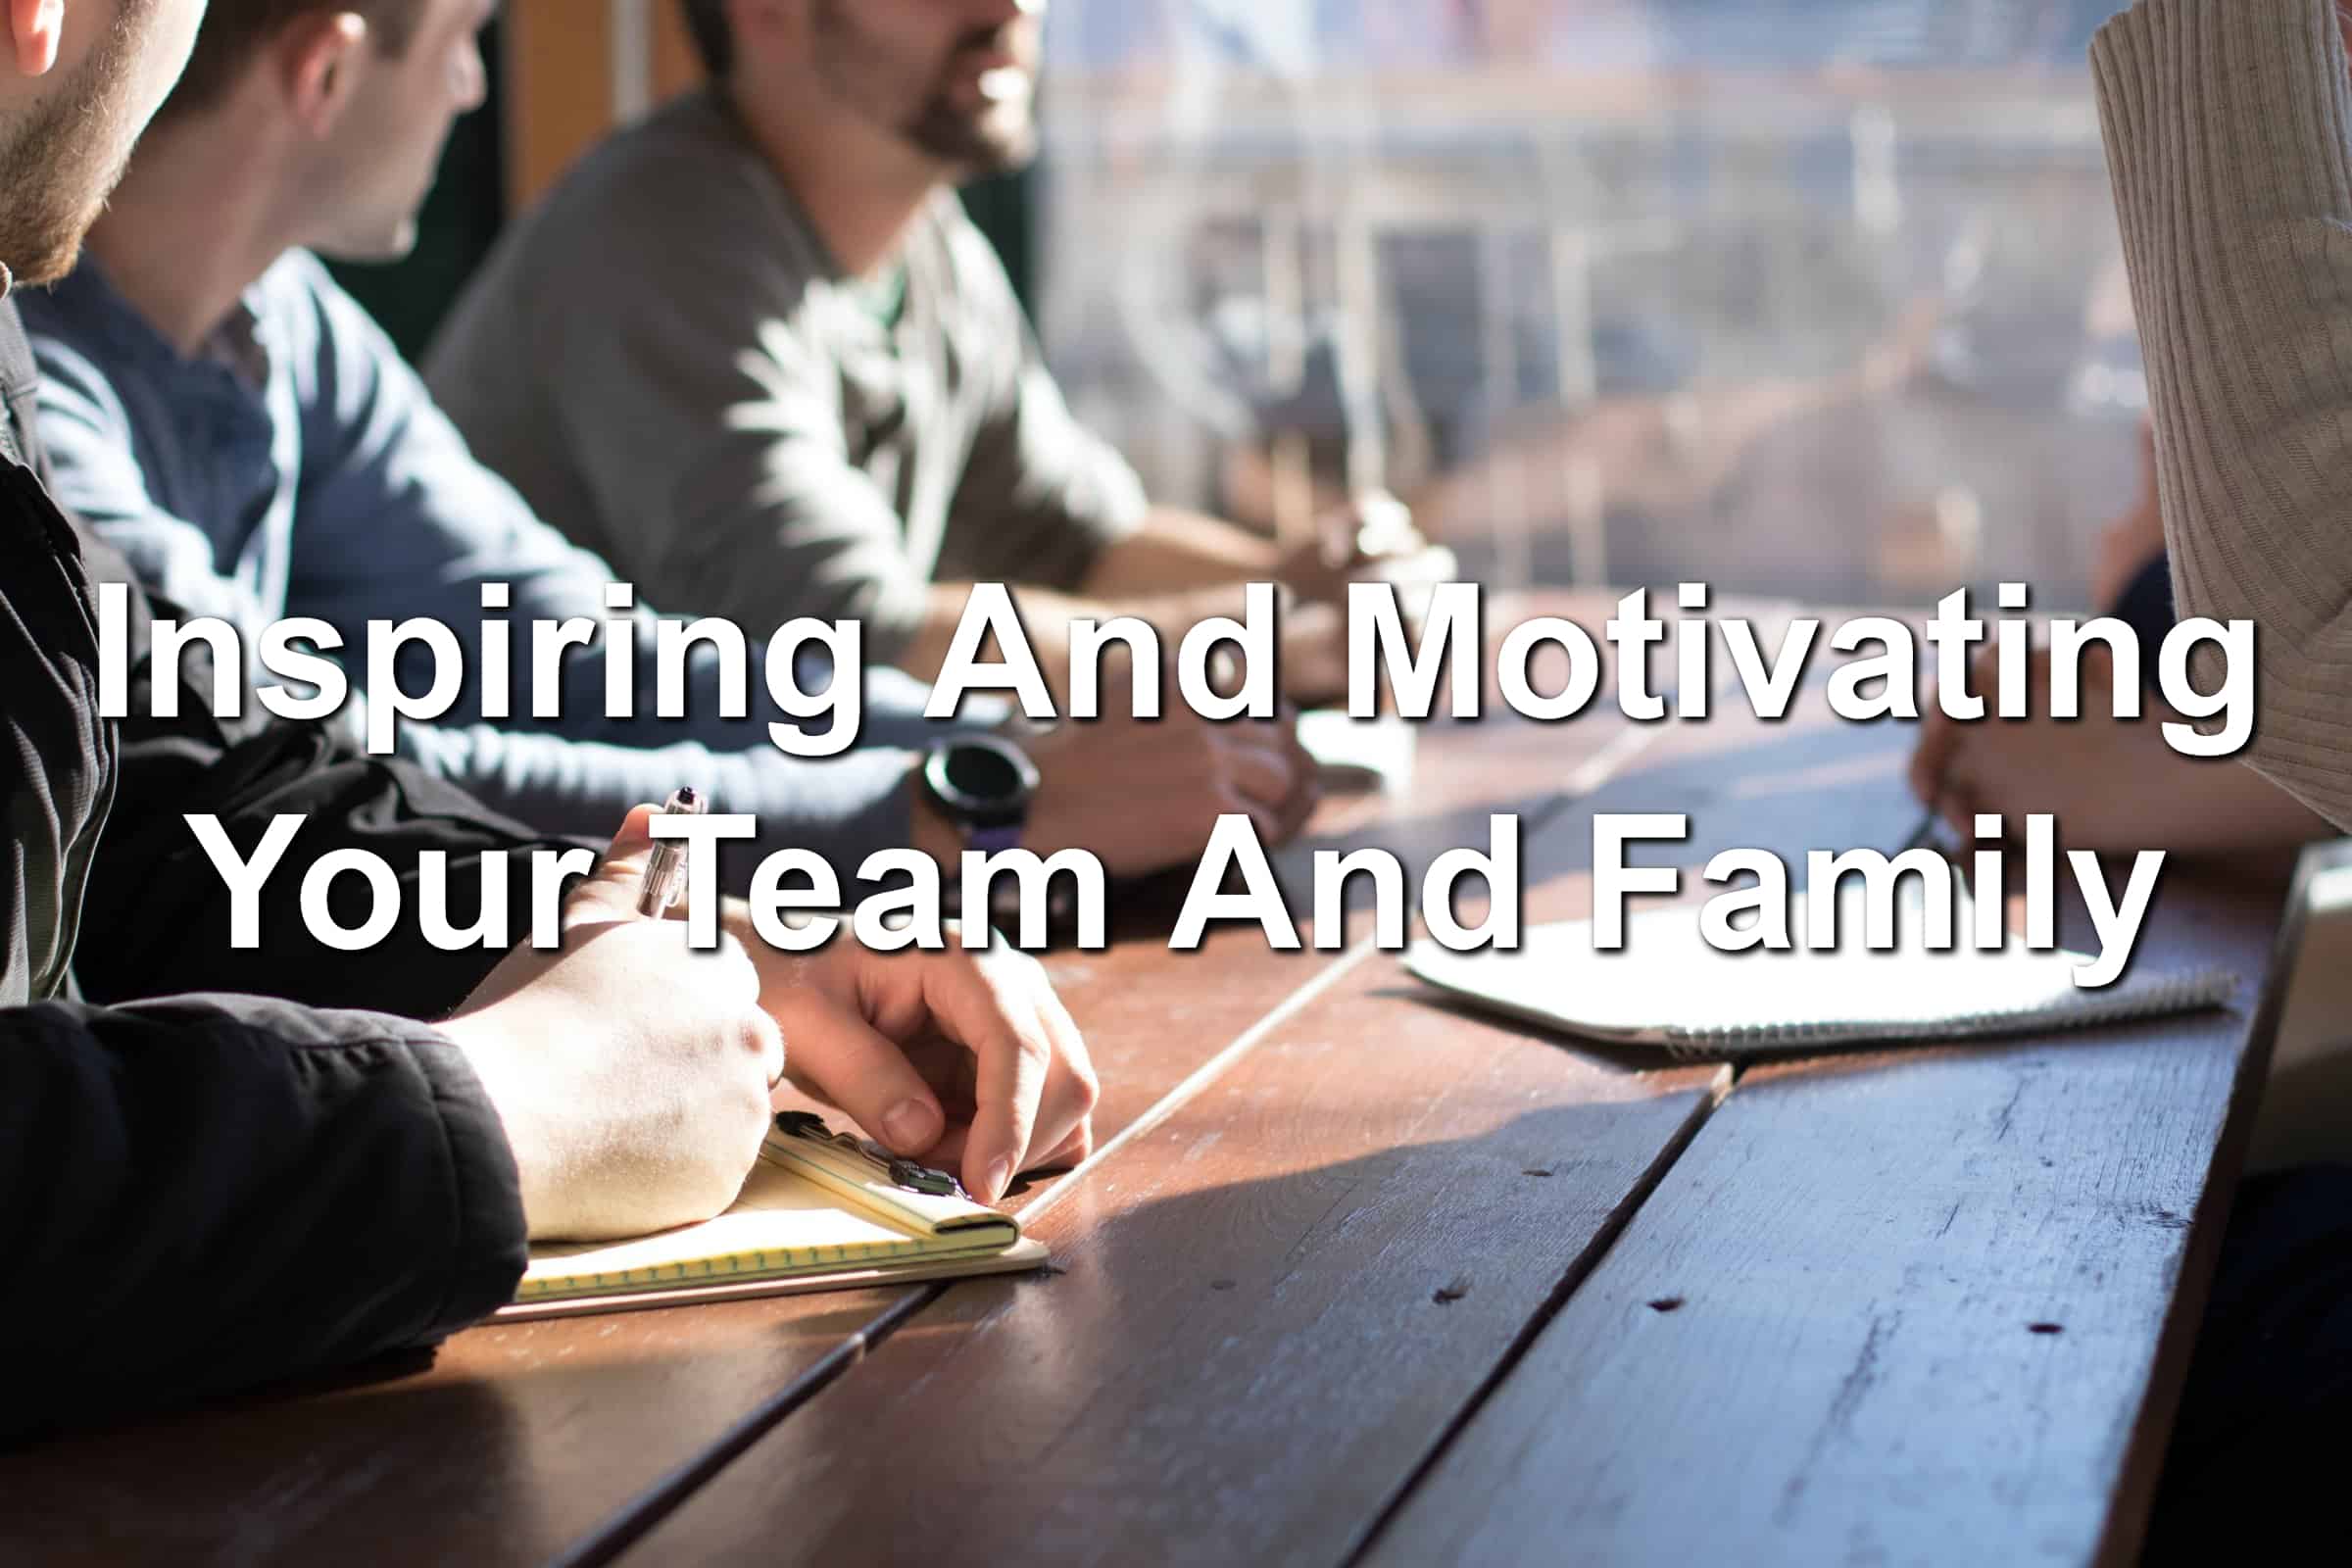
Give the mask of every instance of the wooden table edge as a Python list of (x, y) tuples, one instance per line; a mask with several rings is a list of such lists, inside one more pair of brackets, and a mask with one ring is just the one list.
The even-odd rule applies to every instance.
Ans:
[(2129, 1568), (2139, 1561), (2187, 1371), (2210, 1294), (2229, 1218), (2249, 1152), (2285, 999), (2294, 923), (2291, 901), (2301, 893), (2300, 877), (2283, 893), (2271, 955), (2264, 967), (2259, 1004), (2248, 1022), (2225, 1120), (2190, 1227), (2179, 1277), (2150, 1366), (2147, 1391), (2135, 1419), (2111, 1497), (2108, 1516), (2091, 1562), (2105, 1568)]

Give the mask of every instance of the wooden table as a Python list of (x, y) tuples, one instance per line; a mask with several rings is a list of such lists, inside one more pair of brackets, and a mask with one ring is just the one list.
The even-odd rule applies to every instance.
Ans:
[[(1056, 1255), (1051, 1274), (476, 1329), (416, 1363), (88, 1434), (0, 1457), (0, 1560), (31, 1562), (1243, 1562), (2128, 1561), (2133, 1553), (2263, 1067), (2246, 1021), (2278, 913), (2279, 882), (2228, 885), (2170, 868), (2142, 949), (2148, 962), (2222, 961), (2243, 976), (2240, 1009), (2085, 1035), (1732, 1068), (1614, 1059), (1428, 1002), (1353, 916), (1343, 951), (1276, 955), (1246, 931), (1174, 955), (1150, 910), (1111, 951), (1052, 960), (1107, 1083), (1096, 1161), (1010, 1200)], [(1426, 727), (1409, 794), (1331, 802), (1284, 869), (1320, 845), (1388, 843), (1414, 863), (1484, 836), (1491, 810), (1522, 814), (1529, 920), (1584, 913), (1594, 813), (1688, 810), (1687, 866), (1723, 848), (1897, 847), (1917, 814), (1899, 783), (1909, 731), (1802, 718), (1766, 726), (1723, 707), (1710, 723), (1634, 726), (1606, 711), (1548, 728), (1509, 716)], [(1541, 607), (1599, 626), (1600, 600), (1554, 596)], [(1536, 606), (1495, 608), (1502, 628)]]

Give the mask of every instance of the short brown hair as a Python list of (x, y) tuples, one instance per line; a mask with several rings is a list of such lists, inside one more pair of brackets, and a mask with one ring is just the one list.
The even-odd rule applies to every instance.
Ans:
[(726, 0), (680, 0), (684, 21), (694, 45), (710, 76), (714, 80), (724, 79), (733, 65), (734, 42), (726, 12)]
[(257, 49), (302, 16), (317, 13), (353, 12), (366, 20), (373, 48), (393, 59), (406, 54), (422, 20), (426, 0), (211, 0), (186, 67), (162, 113), (167, 115), (204, 108), (222, 98)]

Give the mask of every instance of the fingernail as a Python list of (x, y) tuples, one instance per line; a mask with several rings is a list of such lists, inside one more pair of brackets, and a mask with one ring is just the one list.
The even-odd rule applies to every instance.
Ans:
[(1008, 1188), (1013, 1172), (1013, 1162), (1010, 1156), (1001, 1156), (988, 1168), (988, 1198), (992, 1201), (1002, 1198)]
[(882, 1119), (883, 1132), (895, 1150), (904, 1153), (917, 1152), (929, 1146), (936, 1132), (933, 1112), (924, 1102), (910, 1099), (900, 1103), (885, 1113)]

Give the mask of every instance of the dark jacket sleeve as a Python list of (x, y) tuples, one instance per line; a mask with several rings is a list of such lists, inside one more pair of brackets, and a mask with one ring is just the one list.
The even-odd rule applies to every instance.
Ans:
[[(419, 918), (420, 856), (434, 851), (448, 856), (449, 920), (460, 931), (473, 928), (486, 878), (504, 885), (513, 940), (528, 935), (532, 851), (573, 848), (578, 842), (533, 833), (409, 762), (369, 756), (341, 726), (277, 720), (249, 701), (243, 720), (214, 719), (212, 668), (196, 654), (179, 666), (179, 717), (154, 718), (152, 621), (180, 612), (144, 592), (121, 554), (75, 523), (92, 582), (127, 584), (127, 715), (121, 721), (115, 803), (89, 873), (75, 973), (85, 997), (110, 1003), (190, 992), (244, 992), (311, 1004), (431, 1018), (453, 1011), (514, 941), (443, 953), (425, 940)], [(401, 885), (401, 917), (389, 936), (365, 952), (341, 952), (312, 937), (299, 906), (304, 876), (325, 855), (343, 849), (367, 850), (387, 861)], [(304, 824), (262, 892), (260, 946), (246, 951), (230, 947), (230, 892), (185, 819), (192, 814), (216, 816), (241, 858), (249, 860), (276, 815), (302, 816)], [(372, 899), (361, 877), (338, 877), (329, 906), (346, 929), (364, 924)]]
[[(321, 808), (349, 804), (358, 819), (320, 837), (410, 832), (398, 776), (340, 772), (327, 740), (282, 727), (238, 744), (193, 725), (133, 769), (121, 761), (115, 729), (97, 718), (99, 660), (83, 553), (25, 466), (0, 461), (0, 800), (10, 829), (0, 844), (0, 1441), (122, 1408), (220, 1392), (428, 1341), (507, 1300), (523, 1265), (525, 1229), (514, 1163), (497, 1114), (460, 1052), (426, 1025), (249, 998), (190, 998), (112, 1010), (57, 999), (85, 968), (143, 995), (233, 984), (285, 994), (337, 992), (393, 998), (395, 977), (318, 972), (299, 943), (255, 956), (232, 975), (207, 969), (224, 938), (186, 862), (142, 862), (136, 850), (183, 803), (240, 809), (304, 776), (322, 780)], [(17, 435), (26, 387), (12, 315), (0, 300), (0, 426)], [(457, 994), (489, 960), (478, 953), (419, 976), (427, 992)], [(488, 818), (446, 835), (477, 849), (518, 836)], [(37, 463), (38, 451), (17, 438), (0, 444)], [(441, 802), (415, 813), (439, 823)]]
[[(126, 722), (114, 811), (92, 865), (74, 972), (86, 997), (110, 1003), (194, 991), (245, 992), (309, 1004), (435, 1018), (454, 1010), (510, 947), (529, 935), (531, 852), (571, 847), (506, 821), (454, 787), (401, 761), (371, 758), (322, 725), (272, 722), (233, 745)], [(366, 850), (385, 859), (401, 886), (401, 918), (388, 936), (366, 952), (341, 952), (314, 938), (299, 907), (304, 875), (319, 858), (340, 848)], [(231, 947), (230, 891), (184, 818), (188, 814), (214, 814), (242, 858), (250, 859), (277, 814), (305, 819), (261, 895), (260, 946), (246, 951)], [(420, 856), (430, 851), (448, 856), (449, 921), (460, 931), (472, 928), (480, 911), (484, 873), (505, 886), (511, 941), (447, 953), (426, 942), (419, 919)], [(328, 905), (346, 929), (364, 924), (373, 897), (360, 876), (337, 877)]]
[(16, 1367), (0, 1403), (0, 1441), (119, 1410), (220, 1393), (437, 1339), (509, 1300), (525, 1260), (524, 1227), (513, 1161), (499, 1121), (461, 1053), (426, 1027), (379, 1015), (313, 1010), (242, 998), (189, 998), (111, 1010), (61, 1002), (0, 1011), (0, 1338)]

